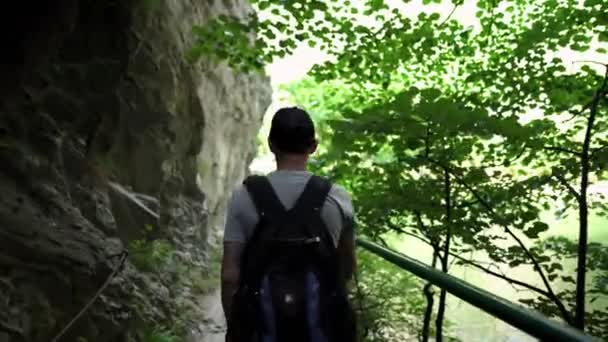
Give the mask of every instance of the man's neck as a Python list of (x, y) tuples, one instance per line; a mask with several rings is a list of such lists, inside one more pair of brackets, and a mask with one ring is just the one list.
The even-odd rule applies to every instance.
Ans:
[(306, 160), (298, 159), (292, 159), (286, 158), (283, 160), (277, 161), (277, 170), (280, 171), (306, 171), (307, 169), (307, 162)]
[(284, 165), (286, 164), (277, 163), (277, 168), (276, 166), (277, 171), (307, 171), (306, 164), (302, 165), (296, 165), (290, 164)]

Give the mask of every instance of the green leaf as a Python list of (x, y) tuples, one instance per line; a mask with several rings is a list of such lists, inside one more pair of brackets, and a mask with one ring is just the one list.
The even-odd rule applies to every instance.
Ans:
[(271, 6), (271, 1), (258, 1), (257, 4), (258, 8), (263, 11), (264, 10), (265, 10)]
[(563, 270), (563, 268), (562, 264), (558, 263), (552, 263), (550, 266), (551, 269), (554, 270)]
[(569, 276), (561, 276), (562, 281), (570, 283), (575, 284), (576, 282), (573, 277)]
[(547, 224), (543, 222), (538, 222), (537, 220), (530, 228), (525, 231), (524, 230), (525, 235), (529, 237), (530, 238), (538, 238), (539, 234), (548, 230), (549, 228)]
[(301, 41), (305, 40), (309, 38), (309, 34), (307, 32), (303, 32), (303, 33), (296, 34), (295, 37), (297, 40)]
[(421, 94), (427, 101), (431, 101), (434, 100), (440, 96), (441, 96), (441, 91), (437, 89), (432, 88), (430, 89), (424, 89), (421, 93)]

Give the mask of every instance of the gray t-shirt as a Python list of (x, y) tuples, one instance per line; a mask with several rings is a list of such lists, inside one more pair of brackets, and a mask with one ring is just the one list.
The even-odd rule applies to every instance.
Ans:
[[(249, 194), (243, 184), (233, 192), (228, 206), (224, 236), (224, 242), (239, 242), (246, 243), (251, 237), (259, 219), (255, 206)], [(336, 246), (337, 246), (343, 228), (353, 222), (354, 214), (351, 198), (341, 186), (334, 184), (331, 189), (321, 211), (321, 216)], [(289, 210), (294, 206), (296, 201), (302, 193), (312, 173), (305, 171), (291, 171), (279, 170), (271, 173), (267, 176), (275, 192), (285, 208)]]

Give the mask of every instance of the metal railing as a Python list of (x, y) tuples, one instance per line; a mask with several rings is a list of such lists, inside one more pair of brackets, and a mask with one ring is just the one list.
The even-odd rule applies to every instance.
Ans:
[(444, 289), (455, 296), (542, 341), (561, 341), (590, 342), (599, 340), (567, 325), (547, 318), (536, 312), (504, 299), (450, 275), (442, 272), (416, 260), (366, 240), (358, 238), (356, 243), (361, 247), (411, 273), (430, 282), (434, 285)]

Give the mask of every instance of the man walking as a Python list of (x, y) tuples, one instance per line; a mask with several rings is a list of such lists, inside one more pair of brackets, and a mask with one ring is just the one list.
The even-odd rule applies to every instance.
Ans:
[(343, 188), (307, 171), (308, 158), (317, 148), (314, 124), (305, 110), (293, 107), (280, 109), (273, 118), (268, 143), (276, 159), (277, 170), (266, 176), (252, 176), (247, 178), (242, 186), (235, 190), (229, 203), (224, 238), (224, 252), (222, 264), (222, 303), (228, 324), (227, 341), (236, 342), (344, 342), (354, 341), (356, 336), (354, 315), (348, 303), (346, 285), (355, 270), (353, 208), (350, 197)]

